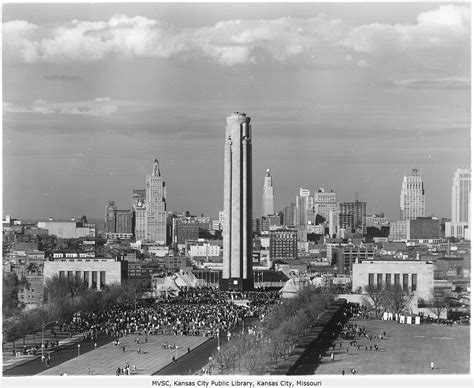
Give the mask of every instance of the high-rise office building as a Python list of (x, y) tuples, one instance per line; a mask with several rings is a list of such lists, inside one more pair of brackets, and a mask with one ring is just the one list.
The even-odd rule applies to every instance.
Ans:
[(159, 163), (156, 158), (153, 163), (153, 167), (152, 174), (146, 176), (146, 204), (145, 209), (146, 227), (145, 240), (152, 241), (162, 244), (166, 244), (166, 189), (164, 181), (159, 168)]
[(328, 222), (329, 230), (329, 234), (330, 238), (336, 237), (338, 235), (339, 231), (339, 208), (335, 207), (337, 208), (332, 209), (332, 207), (329, 211), (329, 218)]
[(105, 210), (105, 233), (115, 233), (115, 211), (117, 210), (117, 206), (115, 206), (115, 201), (109, 201), (108, 205), (106, 205)]
[(111, 234), (132, 234), (132, 212), (129, 210), (119, 210), (115, 205), (115, 201), (109, 201), (109, 204), (105, 208), (105, 231), (106, 235)]
[(274, 215), (274, 191), (272, 183), (272, 178), (270, 174), (270, 170), (267, 168), (266, 173), (264, 180), (262, 200), (262, 216)]
[(146, 209), (145, 205), (146, 201), (146, 189), (134, 189), (132, 192), (132, 213), (133, 211), (132, 219), (133, 231), (135, 239), (142, 241), (146, 239)]
[(400, 199), (400, 220), (410, 220), (425, 216), (425, 193), (422, 178), (418, 169), (412, 169), (411, 174), (403, 177)]
[(298, 226), (302, 225), (306, 225), (313, 222), (313, 198), (311, 197), (310, 190), (305, 188), (300, 188), (299, 193), (296, 197), (296, 207), (295, 224)]
[(455, 173), (453, 178), (452, 191), (452, 218), (451, 222), (454, 223), (469, 222), (470, 210), (470, 202), (471, 180), (471, 173), (470, 169), (466, 168), (458, 168)]
[(450, 237), (469, 239), (470, 237), (470, 202), (471, 180), (471, 171), (467, 168), (458, 168), (454, 174), (452, 188), (452, 220), (445, 223), (445, 237), (452, 238)]
[(290, 205), (283, 208), (283, 225), (288, 226), (294, 226), (295, 224), (295, 214), (296, 204), (294, 203), (290, 203)]
[(115, 233), (126, 234), (132, 234), (132, 211), (130, 210), (116, 210), (115, 215)]
[(314, 195), (314, 210), (315, 214), (322, 216), (328, 223), (329, 219), (329, 214), (331, 209), (335, 210), (337, 206), (336, 199), (336, 193), (331, 190), (330, 192), (325, 192), (324, 188), (320, 188)]
[(224, 217), (223, 240), (223, 271), (220, 286), (220, 290), (248, 290), (253, 288), (252, 254), (253, 250), (252, 245), (252, 150), (250, 118), (244, 113), (235, 112), (227, 118), (227, 124), (225, 130), (224, 171)]
[(366, 209), (367, 203), (356, 200), (355, 202), (341, 202), (339, 205), (339, 228), (344, 229), (352, 233), (359, 233), (366, 234)]

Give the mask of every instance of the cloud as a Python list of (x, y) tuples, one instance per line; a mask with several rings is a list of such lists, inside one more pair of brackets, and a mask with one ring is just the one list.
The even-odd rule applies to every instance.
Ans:
[(110, 99), (97, 99), (93, 101), (82, 101), (59, 103), (52, 103), (40, 98), (29, 105), (26, 106), (5, 102), (3, 104), (4, 113), (17, 113), (40, 114), (78, 115), (91, 116), (109, 116), (115, 113), (119, 110), (118, 104), (114, 104)]
[(74, 21), (53, 26), (39, 26), (23, 21), (10, 21), (3, 24), (4, 41), (9, 42), (4, 48), (4, 59), (9, 62), (44, 63), (58, 63), (72, 61), (90, 62), (112, 57), (122, 59), (130, 59), (135, 57), (168, 58), (178, 56), (184, 58), (195, 55), (213, 60), (224, 66), (251, 63), (268, 58), (278, 62), (303, 54), (318, 54), (321, 47), (335, 45), (343, 36), (343, 23), (324, 14), (320, 14), (312, 18), (300, 19), (287, 17), (273, 20), (235, 20), (219, 22), (212, 26), (196, 28), (181, 28), (169, 23), (140, 16), (130, 17), (123, 15), (115, 15), (107, 21)]
[(416, 89), (469, 89), (471, 85), (471, 81), (470, 78), (464, 77), (447, 77), (443, 78), (423, 79), (412, 79), (396, 80), (388, 82), (381, 86), (388, 87), (396, 87)]
[(407, 50), (436, 50), (457, 47), (461, 44), (470, 45), (470, 9), (464, 6), (452, 5), (441, 5), (437, 9), (420, 13), (415, 24), (382, 24), (378, 23), (356, 26), (322, 13), (310, 18), (298, 18), (286, 17), (268, 20), (232, 20), (222, 21), (210, 26), (187, 28), (142, 16), (115, 15), (105, 21), (85, 21), (75, 20), (61, 24), (42, 26), (19, 20), (3, 23), (3, 57), (5, 62), (40, 63), (89, 62), (112, 58), (124, 60), (136, 58), (181, 59), (204, 58), (224, 66), (261, 63), (269, 60), (278, 63), (287, 62), (299, 57), (300, 62), (334, 64), (352, 64), (359, 67), (365, 67), (372, 62), (366, 58), (351, 58), (354, 54), (383, 57), (388, 54), (395, 55)]
[(78, 76), (64, 75), (60, 74), (62, 75), (45, 75), (41, 78), (48, 80), (54, 81), (58, 81), (73, 82), (82, 80), (82, 78)]
[(420, 50), (446, 48), (456, 46), (460, 43), (469, 44), (470, 33), (470, 11), (468, 7), (453, 5), (442, 5), (436, 10), (424, 12), (418, 15), (416, 24), (384, 24), (376, 23), (357, 27), (352, 30), (344, 41), (344, 45), (356, 52), (374, 55), (384, 55), (388, 53), (396, 53), (414, 50)]

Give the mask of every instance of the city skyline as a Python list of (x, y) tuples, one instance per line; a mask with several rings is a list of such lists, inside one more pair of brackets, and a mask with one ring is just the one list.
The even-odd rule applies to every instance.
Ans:
[[(90, 218), (102, 218), (105, 204), (114, 199), (120, 208), (131, 208), (132, 189), (143, 186), (143, 176), (148, 173), (150, 160), (158, 158), (167, 183), (167, 209), (203, 213), (215, 218), (222, 207), (223, 154), (221, 145), (224, 119), (230, 111), (249, 111), (256, 134), (253, 139), (253, 175), (260, 178), (268, 167), (278, 185), (275, 195), (275, 212), (292, 203), (300, 187), (308, 187), (312, 194), (320, 187), (336, 191), (338, 202), (353, 201), (356, 191), (367, 206), (367, 213), (384, 212), (392, 220), (398, 219), (401, 180), (413, 167), (421, 170), (426, 193), (426, 215), (450, 218), (452, 176), (458, 168), (470, 165), (470, 5), (466, 3), (446, 4), (429, 3), (291, 4), (266, 4), (94, 4), (4, 5), (3, 10), (3, 134), (3, 213), (19, 218), (66, 218), (85, 214)], [(261, 214), (261, 185), (253, 189), (254, 217)]]

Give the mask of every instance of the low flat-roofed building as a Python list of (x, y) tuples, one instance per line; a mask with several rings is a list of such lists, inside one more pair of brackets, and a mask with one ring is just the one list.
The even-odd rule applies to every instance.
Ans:
[(72, 280), (76, 279), (86, 283), (89, 288), (96, 289), (101, 289), (106, 285), (116, 283), (120, 283), (127, 278), (127, 262), (114, 259), (102, 258), (77, 258), (79, 257), (69, 258), (64, 257), (44, 262), (44, 281), (56, 275), (60, 277), (65, 277)]
[(95, 224), (83, 224), (82, 222), (70, 221), (40, 221), (37, 226), (40, 228), (47, 229), (49, 235), (54, 235), (58, 238), (71, 239), (89, 237), (95, 237), (96, 232), (95, 228)]
[(447, 238), (451, 238), (451, 237), (455, 238), (464, 239), (470, 240), (470, 234), (469, 223), (467, 222), (446, 222), (445, 225), (445, 237)]
[(413, 305), (416, 309), (418, 299), (430, 300), (433, 296), (434, 282), (434, 273), (435, 267), (432, 262), (419, 260), (374, 260), (372, 261), (364, 261), (353, 264), (352, 287), (352, 292), (362, 291), (364, 294), (364, 290), (367, 285), (381, 286), (384, 287), (388, 284), (393, 285), (400, 285), (403, 289), (413, 293), (415, 296)]

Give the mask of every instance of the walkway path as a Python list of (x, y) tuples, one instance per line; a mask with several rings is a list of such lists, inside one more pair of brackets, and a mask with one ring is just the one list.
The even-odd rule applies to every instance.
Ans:
[[(100, 347), (86, 354), (80, 356), (48, 369), (37, 375), (42, 376), (59, 376), (61, 372), (65, 373), (69, 376), (73, 375), (77, 376), (94, 375), (115, 375), (117, 368), (123, 368), (127, 362), (130, 366), (132, 375), (145, 375), (149, 376), (171, 363), (174, 356), (177, 359), (187, 353), (189, 348), (192, 350), (212, 338), (208, 337), (186, 336), (154, 335), (148, 336), (147, 343), (144, 336), (139, 336), (140, 340), (140, 345), (135, 343), (137, 335), (128, 335), (120, 340), (120, 347), (115, 346), (111, 343)], [(179, 349), (163, 349), (162, 345), (163, 341), (169, 344), (176, 344)], [(141, 355), (137, 351), (138, 346), (141, 350)], [(121, 345), (125, 346), (124, 352)], [(136, 371), (132, 366), (136, 365)]]

